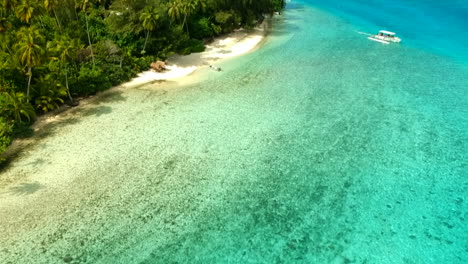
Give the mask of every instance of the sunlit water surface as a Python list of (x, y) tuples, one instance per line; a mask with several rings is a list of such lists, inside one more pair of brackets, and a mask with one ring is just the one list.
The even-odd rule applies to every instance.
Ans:
[[(222, 63), (223, 72), (205, 74), (202, 82), (190, 85), (156, 84), (130, 89), (116, 89), (67, 114), (63, 120), (47, 126), (34, 145), (27, 148), (0, 176), (0, 263), (433, 263), (468, 263), (468, 176), (468, 61), (466, 25), (467, 1), (326, 1), (292, 1), (284, 14), (274, 19), (273, 29), (264, 46), (254, 53)], [(380, 29), (394, 30), (404, 39), (400, 45), (385, 45), (370, 41), (358, 31), (373, 33)]]

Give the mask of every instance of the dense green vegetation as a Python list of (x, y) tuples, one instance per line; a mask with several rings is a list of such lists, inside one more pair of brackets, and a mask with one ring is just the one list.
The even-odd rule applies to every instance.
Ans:
[(73, 104), (76, 97), (91, 95), (126, 81), (149, 67), (150, 63), (156, 60), (163, 60), (174, 53), (186, 54), (204, 50), (204, 41), (223, 33), (227, 33), (238, 27), (252, 27), (267, 14), (284, 8), (284, 0), (0, 0), (0, 154), (9, 145), (19, 127), (23, 127), (34, 121), (36, 115), (56, 109), (63, 103)]

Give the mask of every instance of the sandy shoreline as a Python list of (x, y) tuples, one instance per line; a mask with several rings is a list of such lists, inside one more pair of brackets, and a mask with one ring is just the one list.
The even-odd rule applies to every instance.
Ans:
[(132, 87), (142, 85), (156, 81), (171, 80), (175, 80), (193, 73), (199, 69), (213, 65), (223, 60), (245, 54), (253, 50), (261, 43), (265, 36), (265, 31), (266, 23), (264, 23), (251, 30), (241, 29), (222, 37), (216, 38), (213, 42), (206, 46), (206, 51), (199, 53), (194, 53), (186, 56), (174, 55), (167, 60), (167, 70), (160, 73), (153, 70), (149, 70), (138, 74), (138, 76), (130, 81), (121, 85), (121, 87)]
[[(127, 82), (103, 92), (102, 94), (111, 93), (117, 89), (119, 90), (136, 87), (156, 82), (170, 81), (183, 83), (186, 79), (185, 78), (202, 68), (207, 68), (211, 65), (215, 65), (224, 60), (246, 54), (255, 50), (264, 39), (267, 31), (268, 22), (265, 21), (257, 27), (251, 30), (241, 29), (234, 32), (215, 39), (213, 42), (206, 46), (206, 51), (199, 53), (194, 53), (186, 56), (178, 55), (174, 55), (167, 60), (167, 71), (160, 73), (150, 70), (138, 74), (138, 76)], [(66, 119), (75, 113), (75, 111), (67, 111), (73, 109), (78, 111), (84, 107), (86, 107), (100, 97), (99, 94), (96, 96), (92, 96), (81, 101), (79, 107), (75, 108), (65, 105), (56, 110), (39, 117), (37, 121), (31, 127), (36, 136), (19, 139), (14, 140), (10, 147), (0, 156), (10, 161), (23, 150), (27, 146), (35, 141), (37, 134), (44, 128)], [(3, 166), (9, 163), (7, 161)]]

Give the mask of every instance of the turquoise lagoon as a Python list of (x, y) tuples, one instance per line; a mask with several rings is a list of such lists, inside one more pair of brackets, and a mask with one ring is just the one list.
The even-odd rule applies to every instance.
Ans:
[[(433, 263), (468, 263), (468, 66), (467, 1), (357, 1), (291, 1), (283, 15), (275, 17), (270, 34), (262, 48), (248, 55), (221, 63), (223, 73), (204, 73), (201, 81), (183, 86), (167, 83), (110, 91), (46, 127), (38, 137), (0, 176), (0, 263)], [(404, 39), (400, 45), (385, 45), (367, 40), (360, 32), (375, 32), (380, 29), (394, 30)]]

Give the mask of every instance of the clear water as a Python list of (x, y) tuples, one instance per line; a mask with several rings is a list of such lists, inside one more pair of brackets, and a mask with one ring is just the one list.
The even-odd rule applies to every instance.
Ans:
[[(115, 90), (70, 113), (61, 121), (48, 126), (33, 145), (26, 149), (12, 165), (0, 175), (0, 263), (389, 263), (468, 263), (468, 167), (468, 76), (467, 35), (462, 32), (467, 26), (467, 1), (326, 1), (292, 1), (284, 15), (276, 18), (272, 32), (263, 48), (254, 53), (223, 63), (224, 72), (208, 75), (202, 82), (182, 87), (169, 84)], [(382, 28), (396, 31), (404, 40), (400, 45), (384, 45), (368, 40), (357, 32), (373, 32)]]

